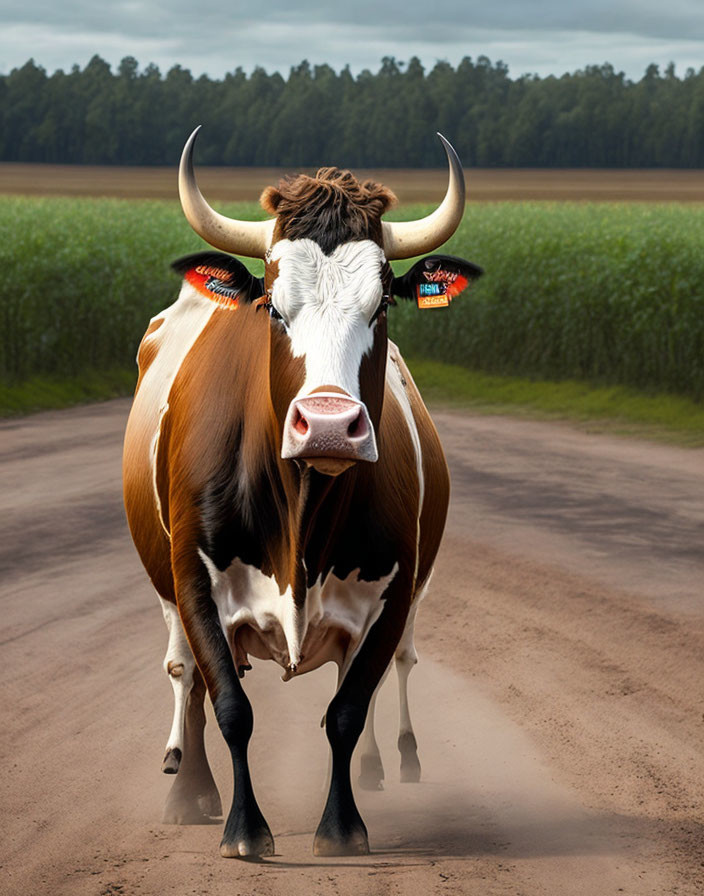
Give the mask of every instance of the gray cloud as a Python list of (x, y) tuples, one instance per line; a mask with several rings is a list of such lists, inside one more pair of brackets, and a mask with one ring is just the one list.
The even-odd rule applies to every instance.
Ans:
[(264, 6), (251, 0), (225, 3), (221, 0), (205, 0), (196, 4), (190, 0), (123, 0), (105, 6), (84, 0), (65, 0), (61, 3), (39, 0), (23, 3), (18, 0), (4, 0), (0, 16), (4, 25), (38, 23), (53, 27), (144, 37), (183, 33), (203, 34), (211, 27), (239, 30), (245, 37), (250, 28), (261, 24), (290, 26), (304, 38), (306, 29), (313, 24), (348, 26), (365, 26), (390, 37), (420, 40), (429, 36), (451, 38), (460, 30), (466, 36), (476, 29), (530, 32), (567, 31), (632, 34), (663, 39), (704, 39), (704, 4), (699, 0), (617, 0), (596, 0), (576, 2), (561, 0), (503, 0), (494, 3), (480, 0), (434, 0), (431, 20), (428, 15), (428, 3), (423, 0), (360, 0), (354, 3), (331, 4), (322, 0), (298, 0), (294, 6), (284, 0), (272, 0)]
[(704, 64), (704, 3), (700, 0), (596, 0), (567, 3), (563, 0), (503, 0), (493, 3), (482, 0), (434, 0), (430, 20), (427, 0), (368, 0), (332, 5), (322, 0), (299, 0), (294, 7), (285, 0), (271, 0), (265, 7), (250, 0), (201, 0), (169, 0), (119, 0), (104, 7), (91, 0), (28, 0), (3, 0), (0, 16), (0, 71), (5, 71), (32, 56), (49, 70), (84, 63), (96, 52), (115, 64), (124, 55), (133, 55), (143, 64), (152, 61), (165, 70), (178, 62), (198, 73), (219, 76), (239, 65), (249, 70), (256, 64), (285, 73), (304, 58), (341, 68), (347, 62), (355, 72), (365, 67), (376, 68), (384, 54), (406, 59), (417, 54), (428, 67), (441, 58), (456, 64), (462, 57), (484, 55), (507, 62), (513, 76), (526, 72), (559, 73), (608, 60), (638, 78), (648, 63), (675, 60), (680, 68)]

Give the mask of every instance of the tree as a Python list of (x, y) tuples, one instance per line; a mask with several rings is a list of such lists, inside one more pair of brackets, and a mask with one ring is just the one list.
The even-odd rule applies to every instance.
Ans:
[(258, 67), (249, 75), (239, 67), (217, 81), (176, 66), (164, 76), (153, 63), (141, 70), (135, 57), (124, 57), (114, 73), (106, 61), (95, 55), (82, 71), (77, 65), (67, 74), (59, 70), (50, 75), (32, 60), (0, 78), (0, 156), (1, 160), (117, 164), (175, 164), (187, 136), (196, 124), (203, 124), (208, 137), (199, 148), (199, 164), (314, 166), (334, 162), (355, 167), (436, 166), (441, 163), (434, 134), (438, 129), (453, 142), (465, 164), (488, 166), (701, 166), (704, 162), (704, 69), (678, 77), (673, 62), (662, 73), (656, 64), (649, 65), (640, 81), (631, 82), (607, 62), (559, 77), (526, 75), (511, 80), (506, 65), (483, 56), (463, 58), (456, 68), (441, 60), (427, 73), (417, 56), (406, 62), (385, 56), (376, 72), (365, 70), (353, 77), (348, 66), (338, 73), (327, 64), (311, 66), (306, 60), (291, 69), (287, 79)]

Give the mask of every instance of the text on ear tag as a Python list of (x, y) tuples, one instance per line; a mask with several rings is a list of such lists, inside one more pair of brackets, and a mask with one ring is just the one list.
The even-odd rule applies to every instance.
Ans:
[(448, 306), (450, 302), (450, 298), (447, 293), (446, 284), (443, 282), (422, 282), (417, 285), (417, 304), (419, 309), (435, 308)]

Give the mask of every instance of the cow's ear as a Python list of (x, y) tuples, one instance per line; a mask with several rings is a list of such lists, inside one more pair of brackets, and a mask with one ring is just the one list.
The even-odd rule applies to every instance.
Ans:
[(222, 253), (205, 251), (186, 256), (174, 261), (171, 267), (202, 294), (224, 305), (235, 307), (240, 302), (249, 303), (262, 296), (265, 292), (263, 280), (252, 275), (241, 261), (231, 256)]
[(262, 193), (260, 197), (260, 204), (264, 210), (273, 215), (277, 214), (278, 207), (283, 197), (279, 190), (272, 186), (268, 186)]
[(456, 257), (440, 255), (431, 255), (419, 260), (403, 275), (392, 280), (391, 293), (399, 298), (416, 300), (419, 308), (435, 308), (448, 306), (453, 298), (458, 295), (483, 274), (483, 269), (472, 263)]

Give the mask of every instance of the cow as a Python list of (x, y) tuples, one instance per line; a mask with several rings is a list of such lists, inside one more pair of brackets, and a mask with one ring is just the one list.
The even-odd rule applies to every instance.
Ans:
[[(173, 687), (175, 706), (162, 771), (176, 775), (163, 816), (170, 823), (206, 823), (223, 813), (204, 747), (204, 697), (208, 694), (234, 766), (234, 795), (220, 847), (224, 857), (260, 857), (274, 854), (274, 838), (254, 796), (247, 756), (254, 715), (241, 681), (255, 657), (279, 663), (285, 681), (333, 661), (338, 667), (338, 684), (323, 720), (331, 751), (329, 794), (313, 844), (318, 856), (368, 854), (368, 833), (352, 795), (351, 755), (363, 731), (360, 785), (380, 790), (384, 773), (373, 729), (374, 697), (394, 657), (399, 679), (401, 780), (419, 781), (420, 765), (408, 708), (407, 680), (415, 659), (413, 620), (429, 581), (445, 523), (450, 479), (438, 435), (398, 349), (387, 337), (387, 309), (400, 297), (430, 307), (446, 305), (483, 271), (474, 264), (448, 255), (428, 255), (396, 278), (388, 262), (433, 251), (456, 231), (466, 206), (463, 172), (455, 151), (440, 134), (449, 164), (449, 185), (441, 205), (426, 218), (399, 224), (381, 220), (396, 199), (388, 188), (334, 167), (285, 179), (262, 193), (261, 204), (272, 217), (263, 221), (238, 221), (214, 212), (197, 187), (192, 161), (197, 128), (185, 145), (179, 169), (179, 197), (188, 223), (212, 248), (173, 263), (183, 282), (176, 302), (152, 319), (138, 350), (138, 383), (126, 430), (123, 467), (125, 507), (134, 544), (159, 597), (169, 635), (164, 667)], [(263, 279), (253, 276), (235, 254), (265, 260)]]

